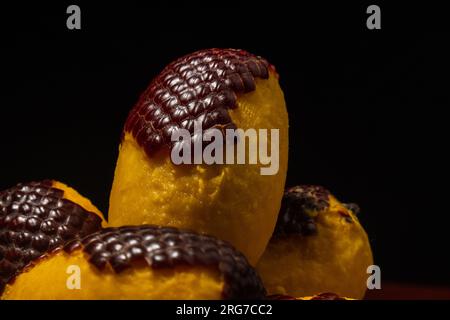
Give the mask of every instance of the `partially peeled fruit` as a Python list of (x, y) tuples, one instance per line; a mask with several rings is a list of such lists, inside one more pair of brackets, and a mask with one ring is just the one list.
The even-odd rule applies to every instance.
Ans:
[[(288, 116), (283, 94), (278, 82), (278, 75), (273, 67), (264, 59), (241, 50), (229, 49), (207, 49), (190, 54), (171, 63), (153, 80), (130, 113), (124, 128), (110, 197), (109, 222), (111, 226), (151, 224), (190, 229), (200, 233), (209, 234), (229, 242), (246, 255), (251, 264), (255, 265), (265, 248), (274, 229), (284, 189), (288, 158)], [(181, 146), (171, 141), (171, 135), (178, 130), (185, 129), (194, 137), (194, 123), (200, 123), (204, 133), (213, 128), (224, 132), (228, 129), (266, 129), (268, 134), (257, 142), (266, 146), (273, 155), (277, 154), (278, 168), (273, 175), (261, 175), (261, 169), (269, 165), (261, 163), (250, 164), (249, 159), (243, 164), (205, 164), (174, 164), (171, 155), (172, 149)], [(272, 140), (271, 129), (279, 129), (279, 147), (271, 150)], [(246, 138), (235, 144), (244, 143)]]
[(265, 290), (259, 277), (244, 256), (227, 243), (212, 237), (181, 230), (148, 225), (114, 228), (107, 228), (92, 234), (82, 239), (76, 239), (66, 244), (62, 250), (50, 252), (35, 265), (19, 275), (14, 283), (8, 286), (2, 299), (88, 299), (260, 299), (265, 297)]
[(0, 293), (29, 267), (36, 263), (46, 254), (61, 247), (69, 241), (80, 238), (99, 230), (105, 222), (101, 213), (90, 201), (71, 188), (58, 181), (46, 180), (44, 181), (19, 184), (7, 190), (0, 192)]
[(367, 268), (374, 263), (368, 236), (357, 218), (358, 206), (354, 204), (344, 204), (340, 202), (325, 188), (318, 186), (303, 185), (294, 187), (287, 190), (283, 198), (282, 206), (275, 231), (264, 254), (258, 264), (257, 269), (261, 276), (269, 294), (279, 294), (297, 297), (306, 296), (312, 296), (320, 292), (334, 292), (340, 296), (358, 299), (363, 298), (367, 287)]

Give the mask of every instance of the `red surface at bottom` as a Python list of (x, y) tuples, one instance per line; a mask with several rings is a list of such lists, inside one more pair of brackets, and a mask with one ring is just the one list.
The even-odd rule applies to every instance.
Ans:
[(386, 283), (382, 283), (381, 289), (377, 290), (367, 290), (365, 300), (435, 300), (450, 300), (450, 287), (422, 285), (399, 283), (388, 282)]

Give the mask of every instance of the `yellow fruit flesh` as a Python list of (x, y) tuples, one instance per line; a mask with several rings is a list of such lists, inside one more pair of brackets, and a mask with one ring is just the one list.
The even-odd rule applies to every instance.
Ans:
[[(87, 261), (84, 253), (79, 249), (70, 254), (60, 251), (39, 261), (36, 266), (30, 268), (19, 275), (12, 284), (6, 286), (2, 299), (9, 300), (71, 300), (110, 299), (114, 300), (139, 299), (220, 299), (223, 286), (223, 279), (217, 270), (200, 266), (188, 267), (179, 267), (163, 269), (152, 269), (143, 263), (117, 274), (108, 265), (104, 270), (100, 271)], [(68, 267), (78, 265), (80, 278), (80, 289), (76, 289), (75, 272)]]
[(280, 206), (286, 176), (288, 152), (288, 117), (283, 95), (275, 75), (271, 73), (268, 80), (256, 79), (256, 91), (238, 96), (238, 108), (229, 111), (233, 121), (240, 129), (279, 129), (279, 172), (274, 175), (260, 175), (260, 168), (267, 165), (240, 164), (188, 165), (174, 165), (168, 154), (160, 154), (149, 159), (130, 134), (126, 132), (121, 146), (110, 198), (109, 221), (111, 226), (149, 224), (165, 225), (190, 229), (215, 236), (228, 241), (247, 256), (251, 264), (255, 265), (264, 250), (273, 231)]
[(99, 209), (94, 206), (89, 199), (86, 198), (81, 195), (74, 189), (61, 182), (57, 181), (53, 181), (52, 187), (60, 190), (64, 191), (64, 195), (63, 196), (64, 198), (73, 202), (77, 204), (83, 208), (87, 211), (95, 213), (97, 215), (102, 219), (102, 224), (104, 228), (106, 226), (106, 222), (102, 214)]
[[(366, 271), (368, 266), (373, 264), (372, 254), (367, 235), (355, 216), (334, 198), (330, 196), (330, 208), (325, 212), (320, 212), (317, 216), (317, 234), (309, 236), (290, 236), (286, 238), (272, 238), (257, 267), (269, 294), (283, 294), (291, 296), (310, 296), (323, 292), (333, 292), (341, 296), (358, 299), (363, 298), (366, 288), (366, 282), (368, 275)], [(352, 223), (347, 222), (341, 212), (349, 214), (352, 219)]]
[[(313, 300), (311, 299), (316, 298), (316, 296), (307, 296), (303, 297), (299, 297), (295, 299), (297, 300)], [(355, 299), (344, 297), (340, 297), (340, 299), (349, 300), (355, 300)]]

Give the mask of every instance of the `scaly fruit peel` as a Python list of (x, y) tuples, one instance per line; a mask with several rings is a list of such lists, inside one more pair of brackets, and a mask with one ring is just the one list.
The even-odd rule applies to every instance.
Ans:
[[(251, 263), (255, 265), (264, 250), (274, 229), (281, 202), (286, 177), (288, 157), (288, 117), (283, 94), (278, 82), (278, 75), (265, 60), (241, 50), (225, 49), (207, 49), (185, 56), (168, 65), (151, 83), (130, 113), (125, 125), (110, 198), (109, 219), (111, 226), (151, 224), (191, 229), (201, 233), (209, 234), (228, 241), (245, 254)], [(170, 135), (174, 128), (193, 130), (193, 121), (200, 119), (204, 129), (215, 127), (223, 128), (234, 127), (242, 129), (279, 129), (279, 169), (277, 174), (268, 176), (261, 175), (261, 164), (174, 165), (169, 157)], [(265, 142), (270, 145), (271, 141), (269, 136)]]

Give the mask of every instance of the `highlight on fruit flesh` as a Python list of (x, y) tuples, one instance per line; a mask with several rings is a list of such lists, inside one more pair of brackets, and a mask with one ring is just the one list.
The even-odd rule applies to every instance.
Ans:
[[(278, 76), (273, 67), (265, 60), (242, 50), (226, 49), (208, 49), (185, 56), (168, 65), (151, 83), (129, 115), (124, 128), (110, 198), (109, 221), (111, 226), (151, 224), (191, 229), (198, 232), (212, 235), (229, 242), (246, 255), (252, 265), (256, 264), (273, 233), (284, 189), (288, 157), (288, 117), (283, 94), (278, 82)], [(171, 142), (171, 133), (181, 128), (187, 129), (193, 134), (194, 121), (201, 122), (204, 131), (213, 128), (224, 130), (228, 128), (253, 129), (279, 129), (279, 171), (274, 175), (260, 175), (261, 164), (208, 164), (174, 165), (169, 154), (174, 146)], [(271, 136), (258, 141), (270, 146)]]
[[(148, 225), (103, 229), (82, 239), (76, 239), (66, 245), (63, 250), (51, 252), (34, 266), (21, 273), (12, 284), (8, 285), (2, 299), (222, 299), (260, 299), (265, 297), (265, 290), (254, 268), (250, 266), (246, 258), (226, 242), (212, 237), (174, 228)], [(77, 274), (67, 274), (72, 266), (77, 266)], [(79, 284), (72, 276), (78, 276)]]
[(42, 256), (51, 251), (61, 247), (68, 241), (85, 236), (100, 229), (103, 219), (101, 212), (87, 199), (83, 197), (73, 189), (57, 181), (45, 180), (44, 181), (19, 184), (9, 189), (0, 192), (0, 295), (7, 284), (24, 271), (24, 269), (37, 262)]
[(322, 293), (312, 296), (298, 297), (294, 297), (286, 295), (273, 295), (266, 297), (270, 300), (355, 300), (353, 299), (344, 297), (340, 297), (340, 296), (334, 293), (333, 293), (325, 292), (327, 293)]
[(282, 205), (274, 234), (257, 266), (257, 270), (260, 274), (269, 295), (282, 294), (296, 297), (307, 296), (312, 296), (320, 292), (334, 292), (340, 296), (358, 299), (362, 299), (366, 291), (367, 267), (373, 264), (373, 258), (367, 235), (357, 218), (355, 211), (359, 210), (355, 204), (342, 204), (325, 188), (318, 186), (298, 186), (287, 190), (283, 198)]

